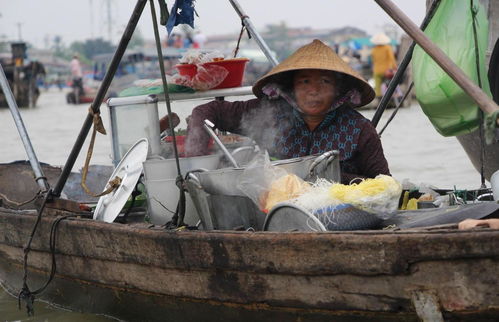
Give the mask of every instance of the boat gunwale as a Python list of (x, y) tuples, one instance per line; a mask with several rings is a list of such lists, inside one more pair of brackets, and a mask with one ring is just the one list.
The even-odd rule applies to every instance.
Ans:
[[(107, 261), (135, 263), (167, 269), (248, 271), (259, 273), (305, 275), (335, 275), (340, 274), (363, 275), (382, 275), (407, 274), (410, 266), (418, 262), (436, 260), (455, 260), (475, 258), (490, 258), (499, 259), (499, 249), (490, 246), (490, 241), (499, 238), (499, 230), (489, 229), (471, 230), (401, 231), (305, 232), (288, 232), (200, 231), (169, 231), (134, 227), (113, 223), (103, 223), (88, 219), (71, 219), (60, 222), (58, 230), (57, 254)], [(23, 249), (26, 237), (25, 232), (29, 232), (36, 219), (36, 214), (22, 215), (6, 214), (0, 210), (0, 231), (4, 231), (0, 244)], [(43, 216), (31, 249), (50, 255), (48, 239), (51, 224), (57, 217)]]

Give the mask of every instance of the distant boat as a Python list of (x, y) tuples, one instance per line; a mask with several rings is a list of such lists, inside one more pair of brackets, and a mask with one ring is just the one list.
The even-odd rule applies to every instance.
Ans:
[[(127, 50), (120, 63), (116, 74), (105, 98), (115, 97), (124, 89), (130, 87), (134, 81), (141, 79), (156, 79), (161, 77), (157, 67), (157, 54), (156, 50), (146, 49), (141, 50)], [(88, 103), (92, 102), (97, 92), (98, 87), (109, 67), (114, 53), (98, 54), (93, 57), (93, 73), (87, 73), (83, 79), (83, 93), (77, 94), (74, 88), (66, 96), (66, 101), (70, 104)], [(187, 50), (183, 48), (165, 48), (163, 51), (163, 59), (168, 68), (167, 72), (172, 73), (173, 67)], [(78, 94), (78, 100), (75, 98)]]
[[(0, 62), (3, 68), (15, 98), (18, 106), (25, 107), (35, 107), (40, 93), (38, 86), (38, 81), (40, 78), (45, 76), (45, 69), (43, 64), (37, 61), (26, 62), (25, 60), (27, 48), (25, 42), (17, 42), (11, 44), (12, 57), (8, 57), (0, 58)], [(4, 93), (0, 91), (0, 107), (8, 107)]]

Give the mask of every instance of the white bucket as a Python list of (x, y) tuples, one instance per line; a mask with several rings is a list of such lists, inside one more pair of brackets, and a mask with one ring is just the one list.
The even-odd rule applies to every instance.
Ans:
[[(179, 190), (175, 183), (177, 175), (176, 159), (151, 159), (144, 162), (145, 185), (148, 198), (148, 213), (152, 223), (156, 225), (162, 225), (171, 220), (176, 209), (179, 199)], [(220, 155), (209, 155), (203, 156), (179, 159), (181, 172), (184, 177), (188, 171), (199, 169), (213, 170), (218, 168), (220, 161)], [(194, 225), (199, 221), (199, 217), (189, 194), (186, 194), (186, 209), (184, 221), (187, 224)]]
[(494, 200), (497, 201), (499, 200), (499, 169), (492, 174), (490, 181)]
[[(144, 172), (146, 180), (152, 180), (175, 179), (178, 173), (175, 159), (149, 159), (144, 162)], [(220, 161), (220, 155), (205, 155), (207, 156), (202, 156), (186, 158), (179, 158), (181, 173), (185, 176), (186, 172), (198, 169), (214, 170), (218, 168)]]
[[(146, 188), (148, 197), (147, 199), (149, 215), (152, 223), (156, 225), (162, 225), (170, 221), (177, 207), (180, 192), (175, 183), (176, 179), (167, 179), (165, 180), (150, 180), (146, 181)], [(186, 194), (186, 209), (184, 222), (189, 225), (194, 225), (198, 222), (199, 218), (190, 196), (189, 194)]]

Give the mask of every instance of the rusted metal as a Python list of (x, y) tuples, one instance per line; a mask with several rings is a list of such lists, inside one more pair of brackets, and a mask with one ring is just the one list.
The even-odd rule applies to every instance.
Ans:
[(89, 213), (90, 208), (84, 206), (78, 202), (71, 200), (59, 198), (54, 198), (45, 204), (47, 208), (58, 209), (66, 211), (73, 213), (81, 213), (86, 214), (84, 213)]

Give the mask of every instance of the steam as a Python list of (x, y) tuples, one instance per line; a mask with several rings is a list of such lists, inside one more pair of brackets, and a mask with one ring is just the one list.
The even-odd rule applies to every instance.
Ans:
[[(292, 117), (284, 117), (277, 120), (275, 116), (279, 113), (292, 113), (292, 108), (285, 100), (281, 99), (274, 100), (262, 99), (259, 107), (252, 110), (244, 115), (241, 121), (241, 130), (243, 135), (253, 138), (261, 148), (272, 152), (274, 150), (279, 128), (291, 128)], [(278, 125), (277, 122), (281, 122)]]

